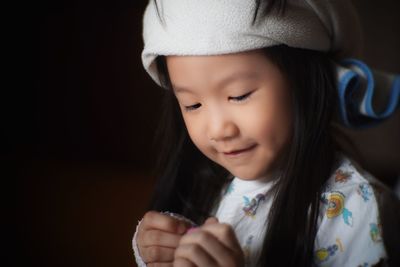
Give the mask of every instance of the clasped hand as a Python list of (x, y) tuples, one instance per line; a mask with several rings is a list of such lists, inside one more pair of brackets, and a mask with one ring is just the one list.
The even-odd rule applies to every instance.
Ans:
[(236, 267), (244, 267), (244, 255), (239, 243), (231, 226), (224, 223), (219, 223), (217, 219), (213, 217), (208, 218), (202, 226), (187, 231), (190, 226), (186, 223), (164, 214), (155, 211), (151, 211), (146, 213), (140, 225), (137, 240), (138, 245), (141, 256), (148, 267), (154, 267), (158, 266), (165, 267)]

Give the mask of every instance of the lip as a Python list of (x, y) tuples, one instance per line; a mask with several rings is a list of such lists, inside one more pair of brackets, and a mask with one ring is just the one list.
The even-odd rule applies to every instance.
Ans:
[(228, 152), (223, 152), (224, 155), (231, 157), (233, 157), (241, 155), (251, 151), (252, 150), (256, 147), (256, 144), (254, 144), (246, 148), (237, 150), (233, 150)]

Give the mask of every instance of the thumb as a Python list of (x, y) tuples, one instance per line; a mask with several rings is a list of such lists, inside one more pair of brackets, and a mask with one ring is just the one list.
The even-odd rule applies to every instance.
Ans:
[(205, 225), (209, 224), (218, 223), (219, 222), (217, 218), (215, 217), (209, 217), (204, 223)]

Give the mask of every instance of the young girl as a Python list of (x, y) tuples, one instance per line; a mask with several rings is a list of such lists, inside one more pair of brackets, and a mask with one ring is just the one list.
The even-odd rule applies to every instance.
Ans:
[[(355, 53), (359, 44), (358, 24), (352, 8), (347, 1), (325, 1), (313, 0), (301, 1), (201, 0), (170, 0), (166, 1), (150, 1), (144, 16), (144, 50), (142, 56), (144, 66), (156, 83), (165, 88), (165, 104), (162, 108), (163, 118), (160, 127), (160, 172), (155, 193), (149, 210), (138, 224), (133, 240), (134, 252), (138, 266), (374, 266), (399, 265), (398, 216), (392, 213), (400, 210), (398, 200), (392, 197), (390, 191), (343, 153), (333, 138), (333, 123), (337, 109), (344, 124), (355, 126), (370, 125), (394, 112), (394, 107), (387, 108), (385, 112), (372, 117), (370, 111), (358, 112), (354, 107), (354, 92), (359, 78), (361, 85), (371, 71), (362, 62), (354, 60), (337, 61)], [(399, 77), (385, 76), (386, 82), (395, 81), (391, 91), (396, 107), (398, 102)]]

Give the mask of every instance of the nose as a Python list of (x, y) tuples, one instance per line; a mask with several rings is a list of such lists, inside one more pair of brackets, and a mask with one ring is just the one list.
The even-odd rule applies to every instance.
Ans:
[(224, 141), (233, 138), (239, 134), (239, 130), (238, 126), (233, 119), (229, 115), (224, 113), (219, 110), (219, 111), (209, 115), (207, 131), (208, 138), (213, 141)]

